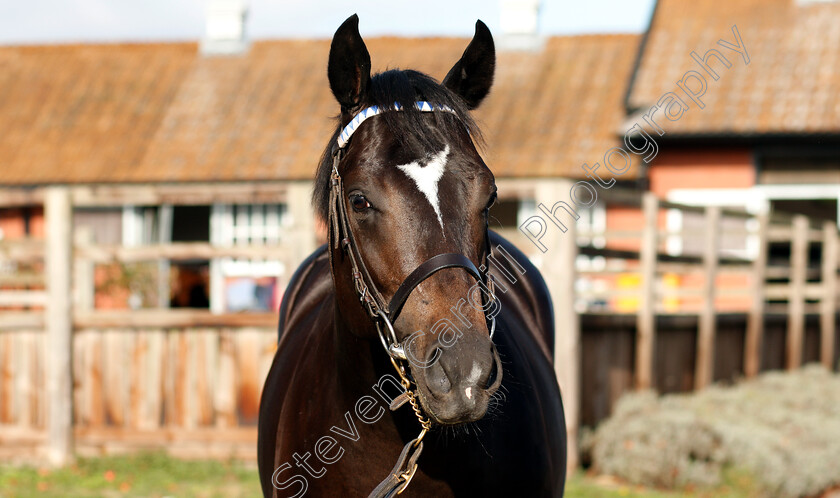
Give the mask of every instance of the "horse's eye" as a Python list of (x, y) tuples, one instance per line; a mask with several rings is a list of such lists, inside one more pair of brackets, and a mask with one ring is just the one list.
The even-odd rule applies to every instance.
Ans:
[(371, 207), (371, 205), (368, 201), (363, 195), (358, 194), (354, 194), (350, 196), (350, 201), (353, 208), (356, 212), (361, 212)]

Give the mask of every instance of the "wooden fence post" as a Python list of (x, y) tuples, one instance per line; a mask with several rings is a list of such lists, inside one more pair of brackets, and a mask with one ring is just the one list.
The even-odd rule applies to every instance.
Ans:
[(719, 233), (721, 212), (718, 206), (707, 206), (705, 210), (705, 239), (703, 257), (704, 282), (703, 289), (703, 306), (698, 320), (697, 349), (694, 384), (696, 389), (701, 389), (712, 383), (714, 371), (714, 349), (716, 325), (715, 302), (715, 279), (717, 274), (718, 260)]
[(65, 187), (51, 187), (46, 190), (44, 199), (46, 231), (46, 250), (45, 257), (46, 283), (48, 298), (46, 309), (47, 333), (46, 375), (47, 397), (47, 458), (50, 464), (57, 466), (65, 465), (71, 460), (73, 452), (73, 424), (72, 319), (72, 288), (71, 284), (72, 262), (72, 208), (69, 190)]
[(823, 226), (822, 275), (822, 294), (820, 310), (821, 331), (820, 352), (821, 363), (829, 370), (834, 370), (833, 360), (834, 353), (837, 288), (838, 246), (838, 235), (836, 223), (827, 220)]
[(786, 344), (786, 369), (796, 369), (801, 365), (805, 320), (805, 288), (807, 275), (809, 236), (809, 219), (802, 215), (798, 215), (793, 218), (791, 247), (789, 300), (788, 309), (788, 322)]
[[(567, 472), (572, 473), (579, 465), (578, 437), (580, 405), (580, 367), (581, 345), (579, 316), (575, 308), (575, 283), (577, 278), (576, 263), (578, 252), (576, 232), (576, 223), (570, 219), (565, 225), (568, 231), (564, 232), (549, 220), (545, 220), (548, 232), (542, 240), (547, 248), (545, 261), (540, 269), (550, 291), (554, 313), (555, 327), (554, 351), (553, 351), (555, 374), (562, 393), (567, 436)], [(556, 199), (567, 197), (574, 184), (568, 180), (540, 182), (534, 193), (538, 203), (543, 202), (551, 206)]]
[(635, 384), (637, 389), (646, 389), (652, 387), (653, 363), (653, 356), (655, 344), (655, 296), (656, 272), (658, 240), (658, 220), (659, 202), (654, 193), (646, 191), (642, 198), (642, 207), (644, 222), (640, 251), (640, 288), (639, 305), (637, 313), (637, 325), (635, 359)]
[(746, 377), (753, 377), (758, 374), (761, 368), (762, 348), (764, 329), (764, 321), (765, 303), (764, 288), (766, 280), (768, 237), (768, 229), (769, 219), (766, 213), (758, 214), (758, 245), (756, 257), (753, 263), (751, 289), (752, 287), (752, 302), (748, 317), (744, 355), (744, 372)]
[[(170, 260), (163, 258), (157, 259), (157, 278), (156, 287), (157, 307), (163, 309), (168, 308), (170, 304), (170, 296), (171, 292), (170, 281), (170, 273), (172, 265)], [(172, 244), (172, 230), (174, 215), (174, 206), (171, 204), (164, 204), (159, 207), (159, 214), (157, 239), (159, 244)]]

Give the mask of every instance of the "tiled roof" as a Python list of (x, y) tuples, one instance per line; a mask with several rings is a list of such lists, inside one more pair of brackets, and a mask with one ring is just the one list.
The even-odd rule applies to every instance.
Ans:
[[(488, 141), (487, 162), (496, 175), (506, 177), (551, 176), (560, 175), (582, 177), (580, 164), (601, 162), (605, 151), (621, 144), (616, 135), (624, 118), (623, 98), (638, 48), (639, 35), (590, 35), (549, 39), (543, 53), (501, 53), (498, 58), (496, 79), (488, 100), (477, 113)], [(628, 179), (636, 176), (634, 168), (622, 177)]]
[[(840, 2), (789, 0), (659, 0), (628, 101), (631, 110), (645, 110), (667, 91), (676, 91), (691, 108), (677, 121), (669, 122), (663, 119), (666, 133), (685, 135), (705, 134), (840, 133)], [(677, 90), (676, 82), (687, 70), (697, 70), (706, 76), (709, 88), (703, 99), (706, 108), (701, 109)], [(733, 65), (728, 69), (713, 60), (711, 64), (721, 77), (715, 82), (689, 57), (692, 50), (702, 57), (711, 48), (718, 49)], [(750, 58), (748, 66), (740, 55), (717, 44), (717, 40), (734, 41), (732, 25), (737, 27)]]
[(190, 70), (196, 49), (194, 45), (151, 45), (21, 47), (0, 47), (0, 184), (113, 181), (141, 167), (148, 148)]
[[(334, 124), (331, 118), (339, 111), (325, 81), (329, 41), (259, 41), (242, 57), (201, 57), (195, 44), (96, 45), (21, 47), (0, 47), (0, 185), (60, 183), (224, 181), (311, 178)], [(485, 158), (498, 177), (581, 176), (579, 164), (599, 161), (605, 150), (617, 144), (616, 131), (624, 118), (622, 100), (640, 37), (633, 35), (563, 37), (548, 40), (542, 52), (499, 54), (495, 87), (477, 115), (488, 142)], [(447, 38), (425, 39), (372, 38), (366, 41), (376, 70), (397, 67), (418, 69), (440, 79), (463, 52), (468, 40)]]

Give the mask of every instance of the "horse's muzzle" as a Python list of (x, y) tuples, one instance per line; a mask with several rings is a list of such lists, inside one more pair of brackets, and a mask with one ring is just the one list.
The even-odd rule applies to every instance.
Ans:
[[(455, 346), (436, 353), (434, 348), (430, 348), (428, 361), (432, 364), (426, 368), (412, 368), (419, 389), (421, 402), (425, 410), (436, 423), (450, 425), (472, 422), (483, 418), (487, 411), (489, 400), (499, 387), (502, 379), (502, 368), (498, 353), (487, 337), (476, 336), (472, 337), (463, 336)], [(431, 362), (436, 354), (438, 360)]]

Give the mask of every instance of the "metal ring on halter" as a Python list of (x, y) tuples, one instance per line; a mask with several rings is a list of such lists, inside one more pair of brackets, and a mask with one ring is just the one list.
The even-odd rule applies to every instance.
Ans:
[(404, 349), (397, 339), (394, 329), (387, 315), (382, 310), (378, 310), (378, 314), (387, 326), (390, 340), (386, 339), (379, 321), (376, 322), (376, 326), (379, 337), (384, 349), (389, 356), (401, 360), (408, 360), (404, 350)]
[[(491, 305), (497, 301), (497, 297), (495, 293), (495, 280), (494, 276), (487, 273), (487, 286), (489, 293), (490, 301), (489, 305)], [(491, 342), (495, 331), (496, 325), (495, 315), (490, 318), (490, 330), (489, 337)]]

